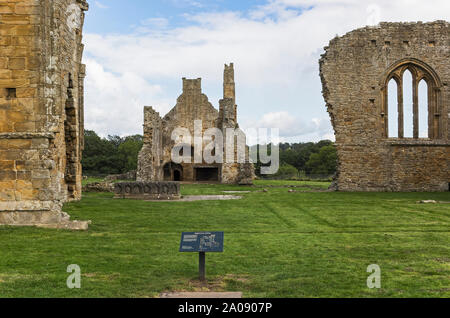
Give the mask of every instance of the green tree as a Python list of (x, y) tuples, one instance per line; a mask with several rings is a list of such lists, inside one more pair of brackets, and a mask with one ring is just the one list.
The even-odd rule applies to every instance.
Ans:
[(124, 138), (123, 142), (119, 145), (118, 150), (119, 156), (122, 162), (122, 172), (126, 172), (137, 169), (138, 155), (143, 145), (143, 139), (141, 135), (135, 135), (133, 136), (129, 136)]
[(135, 170), (137, 166), (137, 160), (138, 154), (142, 146), (142, 136), (138, 135), (125, 137), (115, 136), (108, 136), (108, 138), (102, 138), (93, 131), (87, 130), (85, 132), (85, 147), (82, 162), (84, 175), (94, 175), (98, 176), (112, 174), (117, 174), (127, 172), (131, 170)]
[(322, 147), (318, 153), (312, 153), (306, 165), (306, 170), (308, 174), (317, 175), (331, 175), (336, 172), (337, 164), (337, 153), (336, 148), (332, 145), (328, 145)]
[(298, 171), (294, 166), (287, 164), (282, 164), (279, 169), (277, 173), (274, 176), (275, 178), (280, 179), (286, 179), (297, 178), (298, 176)]

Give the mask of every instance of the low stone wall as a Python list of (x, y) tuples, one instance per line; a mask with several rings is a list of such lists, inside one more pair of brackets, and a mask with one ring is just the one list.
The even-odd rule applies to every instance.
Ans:
[(93, 183), (90, 183), (82, 187), (83, 191), (84, 192), (114, 192), (114, 184), (110, 182), (97, 182)]
[(124, 180), (136, 180), (136, 176), (137, 174), (136, 170), (133, 170), (123, 174), (107, 175), (109, 176), (105, 177), (105, 181), (109, 181)]
[(142, 200), (176, 200), (181, 198), (180, 191), (180, 182), (123, 182), (114, 184), (114, 188), (115, 198), (137, 199)]

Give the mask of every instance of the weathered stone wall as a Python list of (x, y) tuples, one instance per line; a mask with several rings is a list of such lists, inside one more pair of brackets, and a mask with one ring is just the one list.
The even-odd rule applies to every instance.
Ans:
[[(191, 135), (194, 136), (194, 124), (196, 120), (202, 120), (202, 133), (211, 128), (216, 127), (215, 122), (218, 116), (218, 112), (209, 101), (207, 96), (202, 92), (201, 83), (201, 79), (189, 79), (183, 78), (183, 93), (178, 97), (176, 106), (166, 115), (163, 118), (162, 136), (163, 156), (163, 162), (162, 167), (166, 164), (171, 162), (171, 153), (174, 143), (171, 139), (172, 133), (175, 129), (180, 127), (188, 129)], [(195, 181), (195, 165), (192, 163), (181, 163), (183, 181)], [(218, 165), (209, 165), (213, 167)], [(192, 147), (194, 141), (192, 139)], [(191, 153), (192, 157), (195, 154)]]
[(110, 175), (106, 176), (104, 180), (108, 182), (110, 181), (123, 180), (129, 180), (127, 181), (134, 180), (132, 181), (136, 180), (136, 170), (132, 170), (130, 171), (122, 174), (118, 174)]
[[(449, 191), (450, 176), (450, 23), (442, 21), (430, 23), (382, 23), (378, 26), (359, 29), (331, 41), (320, 61), (320, 72), (323, 85), (323, 93), (335, 132), (339, 163), (336, 189), (344, 191)], [(424, 76), (431, 90), (429, 94), (434, 97), (429, 101), (429, 113), (430, 133), (429, 138), (388, 138), (388, 120), (397, 120), (388, 117), (388, 107), (401, 107), (397, 105), (388, 105), (387, 94), (387, 82), (396, 75), (390, 72), (396, 70), (400, 72), (409, 68), (418, 70), (417, 76)], [(417, 108), (417, 95), (415, 91), (414, 102)], [(396, 77), (400, 85), (402, 79)], [(414, 114), (414, 122), (418, 118)]]
[(84, 12), (89, 7), (84, 0), (7, 0), (0, 3), (0, 196), (0, 224), (24, 225), (47, 224), (55, 224), (68, 221), (67, 215), (61, 212), (62, 204), (68, 200), (79, 199), (81, 195), (81, 167), (80, 162), (83, 145), (83, 83), (86, 69), (81, 63), (83, 48), (81, 43)]
[[(251, 183), (254, 177), (253, 165), (248, 163), (233, 163), (225, 164), (217, 163), (209, 164), (205, 162), (199, 163), (193, 163), (194, 154), (191, 150), (192, 163), (182, 163), (178, 165), (172, 163), (171, 152), (175, 144), (172, 138), (172, 132), (177, 128), (183, 128), (188, 129), (192, 137), (194, 137), (195, 121), (202, 121), (202, 133), (211, 128), (217, 128), (225, 132), (226, 128), (238, 128), (237, 121), (237, 108), (235, 100), (234, 65), (225, 65), (224, 78), (224, 99), (220, 100), (220, 110), (215, 109), (201, 89), (201, 79), (189, 79), (183, 78), (183, 93), (178, 97), (176, 106), (166, 115), (162, 118), (152, 107), (144, 107), (144, 145), (139, 155), (137, 181), (152, 181), (173, 180), (174, 171), (179, 171), (181, 179), (176, 181), (196, 181), (196, 168), (213, 168), (218, 169), (218, 181), (224, 183), (238, 183), (242, 181), (246, 184)], [(164, 168), (170, 166), (170, 176), (164, 175)], [(211, 142), (207, 140), (203, 140), (203, 149)], [(191, 145), (194, 150), (194, 140), (191, 140)]]
[(163, 162), (162, 131), (162, 120), (158, 112), (154, 111), (152, 107), (144, 107), (144, 123), (143, 146), (138, 156), (137, 181), (150, 181), (163, 180), (162, 170), (160, 167)]

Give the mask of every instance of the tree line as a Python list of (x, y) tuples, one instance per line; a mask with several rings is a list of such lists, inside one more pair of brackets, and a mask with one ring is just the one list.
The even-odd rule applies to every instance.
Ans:
[[(277, 173), (272, 176), (266, 176), (269, 178), (286, 179), (319, 178), (328, 178), (335, 174), (337, 167), (337, 152), (334, 143), (328, 140), (323, 140), (318, 142), (296, 143), (281, 143), (278, 145), (278, 149), (280, 157), (280, 167)], [(255, 165), (255, 171), (258, 176), (265, 177), (260, 172), (261, 163), (257, 162)]]
[(84, 136), (85, 138), (85, 147), (83, 153), (82, 163), (83, 169), (83, 174), (87, 176), (104, 176), (112, 174), (118, 174), (125, 173), (129, 171), (137, 169), (138, 154), (142, 147), (143, 143), (143, 137), (140, 135), (134, 135), (125, 137), (115, 136), (109, 136), (106, 138), (102, 138), (93, 131), (91, 130), (85, 130)]
[[(143, 137), (140, 135), (135, 135), (123, 137), (114, 135), (103, 138), (99, 136), (92, 130), (85, 130), (85, 147), (82, 160), (83, 168), (83, 174), (89, 176), (103, 176), (111, 174), (120, 174), (137, 169), (138, 154), (143, 145)], [(312, 142), (304, 143), (281, 143), (277, 146), (280, 154), (280, 166), (279, 170), (275, 175), (269, 176), (261, 176), (260, 172), (261, 162), (255, 163), (255, 172), (260, 177), (269, 177), (283, 179), (298, 179), (314, 176), (324, 177), (333, 175), (336, 171), (337, 161), (336, 149), (333, 142), (328, 140), (324, 140), (316, 143)], [(270, 144), (268, 148), (270, 151)]]

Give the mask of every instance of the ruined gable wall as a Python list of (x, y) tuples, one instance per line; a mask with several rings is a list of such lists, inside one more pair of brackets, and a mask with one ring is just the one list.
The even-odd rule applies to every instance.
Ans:
[[(331, 41), (320, 61), (320, 72), (323, 85), (323, 93), (335, 132), (339, 160), (337, 181), (339, 190), (348, 191), (437, 191), (448, 190), (450, 163), (449, 143), (450, 79), (450, 28), (447, 22), (440, 21), (432, 23), (382, 23), (377, 27), (368, 27), (356, 30)], [(441, 123), (441, 136), (432, 140), (422, 139), (405, 139), (385, 138), (385, 116), (382, 91), (387, 69), (402, 59), (414, 59), (426, 63), (437, 73), (441, 80), (441, 107), (439, 116)]]
[[(81, 38), (84, 15), (83, 11), (88, 9), (85, 0), (25, 0), (17, 1), (9, 0), (0, 2), (0, 165), (2, 169), (0, 173), (0, 224), (15, 224), (30, 225), (43, 223), (54, 224), (68, 220), (67, 215), (61, 213), (62, 204), (71, 199), (79, 199), (81, 195), (81, 167), (80, 163), (83, 140), (83, 89), (84, 67), (81, 63), (82, 50)], [(15, 89), (15, 96), (7, 95)]]
[(201, 84), (201, 79), (196, 79), (192, 80), (183, 78), (183, 93), (178, 98), (175, 106), (164, 118), (166, 130), (167, 129), (171, 131), (176, 127), (183, 127), (189, 129), (193, 137), (194, 133), (194, 120), (202, 120), (204, 130), (215, 127), (215, 122), (218, 116), (218, 112), (209, 101), (207, 96), (202, 93)]
[[(202, 93), (201, 83), (201, 79), (187, 79), (183, 78), (183, 93), (178, 97), (176, 106), (163, 118), (163, 162), (162, 166), (166, 163), (171, 161), (171, 153), (174, 143), (171, 138), (172, 133), (177, 127), (188, 128), (192, 137), (192, 147), (194, 142), (194, 123), (197, 119), (202, 121), (202, 133), (208, 129), (216, 127), (216, 121), (218, 116), (218, 112), (209, 101), (207, 96)], [(184, 180), (189, 180), (194, 181), (194, 164), (182, 163)]]
[[(201, 89), (201, 79), (189, 79), (183, 78), (183, 92), (177, 100), (176, 106), (163, 118), (150, 107), (144, 107), (144, 145), (139, 155), (137, 181), (164, 181), (164, 166), (172, 162), (171, 153), (174, 146), (172, 139), (172, 132), (177, 128), (188, 129), (192, 138), (194, 135), (194, 123), (197, 119), (202, 121), (202, 132), (212, 128), (221, 130), (225, 133), (226, 128), (237, 128), (237, 122), (235, 95), (234, 70), (232, 62), (229, 66), (225, 64), (224, 79), (224, 99), (219, 101), (220, 111), (214, 108)], [(182, 181), (196, 181), (195, 168), (218, 168), (218, 179), (223, 183), (240, 183), (251, 184), (254, 178), (254, 166), (247, 161), (246, 163), (217, 163), (209, 164), (205, 162), (199, 163), (182, 163), (181, 166), (173, 164), (169, 170), (178, 171), (182, 170)], [(204, 139), (202, 152), (210, 141)], [(194, 146), (193, 138), (190, 145)], [(248, 160), (248, 146), (246, 156)], [(235, 147), (235, 157), (237, 148)], [(226, 159), (226, 153), (223, 158)]]

